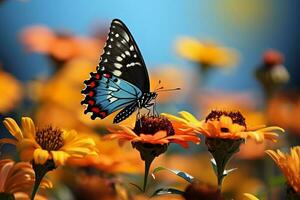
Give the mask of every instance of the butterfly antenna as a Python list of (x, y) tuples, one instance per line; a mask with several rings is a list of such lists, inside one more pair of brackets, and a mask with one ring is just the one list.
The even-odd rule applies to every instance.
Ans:
[(163, 89), (163, 87), (160, 89), (156, 90), (156, 92), (161, 92), (172, 91), (176, 91), (181, 90), (181, 88), (177, 88), (167, 89)]

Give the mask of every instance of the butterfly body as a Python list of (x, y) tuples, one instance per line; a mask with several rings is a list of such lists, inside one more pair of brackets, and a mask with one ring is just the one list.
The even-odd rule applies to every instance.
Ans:
[(90, 78), (84, 82), (86, 87), (82, 92), (85, 96), (84, 100), (80, 103), (87, 105), (85, 113), (92, 113), (91, 118), (94, 119), (98, 117), (102, 119), (116, 111), (122, 109), (116, 116), (114, 119), (114, 123), (118, 123), (131, 115), (135, 111), (144, 108), (148, 108), (154, 105), (150, 102), (157, 97), (157, 92), (150, 92), (149, 76), (142, 56), (133, 38), (125, 24), (119, 20), (116, 19), (112, 21), (105, 47), (96, 72), (90, 73)]

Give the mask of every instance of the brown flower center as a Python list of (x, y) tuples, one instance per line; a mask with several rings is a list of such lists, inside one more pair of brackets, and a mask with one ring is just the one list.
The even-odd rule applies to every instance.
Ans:
[(35, 138), (38, 144), (45, 150), (52, 151), (59, 150), (64, 144), (63, 138), (62, 135), (63, 131), (57, 128), (54, 128), (51, 126), (45, 128), (39, 129), (36, 132), (36, 136)]
[(159, 116), (142, 116), (141, 118), (136, 121), (135, 126), (133, 130), (137, 135), (140, 135), (141, 133), (145, 134), (149, 134), (154, 135), (156, 132), (161, 131), (166, 131), (166, 132), (168, 136), (176, 134), (172, 125), (172, 124), (167, 118)]
[[(246, 127), (246, 124), (244, 116), (238, 111), (236, 112), (229, 111), (231, 112), (222, 111), (214, 110), (209, 113), (209, 114), (206, 118), (206, 122), (210, 120), (220, 120), (221, 116), (227, 116), (231, 118), (233, 123), (239, 124), (240, 125)], [(230, 130), (224, 130), (228, 128), (223, 128), (221, 129), (225, 129), (221, 131), (223, 132), (227, 132)]]

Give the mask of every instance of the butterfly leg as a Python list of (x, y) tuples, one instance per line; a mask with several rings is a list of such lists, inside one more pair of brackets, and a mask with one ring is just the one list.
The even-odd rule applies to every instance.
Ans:
[(137, 116), (137, 120), (139, 120), (140, 126), (141, 128), (142, 126), (142, 124), (140, 110), (140, 102), (137, 102), (138, 104), (137, 110), (138, 108)]

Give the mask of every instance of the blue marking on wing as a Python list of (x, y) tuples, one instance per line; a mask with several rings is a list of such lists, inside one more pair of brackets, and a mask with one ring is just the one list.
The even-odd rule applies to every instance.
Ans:
[(112, 77), (108, 78), (107, 78), (103, 76), (95, 90), (96, 92), (95, 99), (96, 105), (100, 105), (101, 106), (101, 110), (107, 110), (108, 114), (109, 114), (124, 107), (134, 103), (142, 96), (142, 92), (140, 89), (129, 82), (117, 77), (112, 75)]

